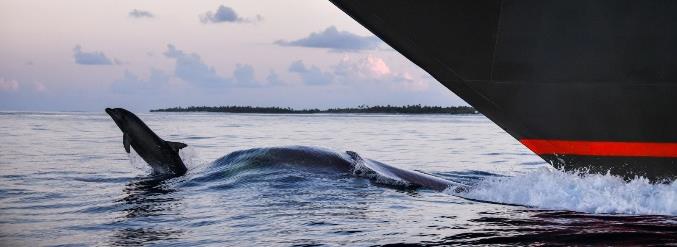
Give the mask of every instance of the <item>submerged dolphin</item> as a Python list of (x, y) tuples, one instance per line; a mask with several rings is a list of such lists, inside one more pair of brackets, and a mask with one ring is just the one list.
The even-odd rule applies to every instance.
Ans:
[(123, 133), (123, 144), (126, 152), (130, 153), (130, 145), (152, 168), (155, 175), (167, 175), (180, 176), (185, 174), (187, 170), (178, 153), (180, 149), (187, 146), (185, 143), (166, 141), (157, 136), (147, 125), (134, 114), (122, 108), (106, 108), (105, 110), (112, 118)]
[[(283, 147), (258, 148), (233, 152), (219, 159), (217, 163), (221, 161), (230, 163), (242, 161), (255, 164), (291, 164), (299, 166), (305, 166), (325, 168), (334, 168), (343, 172), (348, 172), (359, 177), (365, 177), (385, 184), (421, 187), (443, 191), (451, 186), (460, 187), (465, 187), (464, 185), (432, 176), (424, 173), (397, 168), (371, 159), (364, 159), (354, 152), (350, 151), (339, 153), (320, 148), (299, 146)], [(131, 147), (153, 168), (153, 172), (157, 175), (180, 176), (185, 174), (187, 170), (178, 154), (179, 149), (186, 147), (186, 144), (162, 140), (134, 114), (122, 108), (111, 109), (107, 107), (106, 112), (110, 115), (124, 134), (123, 139), (125, 150), (129, 153)]]
[(351, 173), (355, 176), (362, 177), (374, 180), (378, 183), (387, 185), (411, 187), (422, 187), (442, 191), (452, 186), (458, 189), (465, 189), (465, 185), (446, 180), (420, 172), (402, 169), (388, 165), (372, 159), (364, 159), (355, 152), (351, 151), (341, 152), (336, 152), (323, 148), (303, 146), (287, 146), (283, 147), (278, 147), (256, 148), (245, 150), (236, 151), (222, 157), (214, 162), (218, 164), (236, 164), (257, 165), (261, 164), (270, 165), (278, 165), (291, 164), (297, 167), (303, 167), (306, 169), (330, 169), (341, 172)]

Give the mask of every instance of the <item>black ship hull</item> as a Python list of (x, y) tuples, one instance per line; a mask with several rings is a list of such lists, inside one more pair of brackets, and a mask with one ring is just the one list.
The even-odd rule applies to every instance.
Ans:
[(435, 78), (534, 152), (556, 167), (568, 170), (584, 169), (594, 172), (618, 174), (626, 177), (643, 176), (653, 179), (677, 179), (677, 82), (677, 1), (601, 0), (544, 1), (540, 0), (464, 0), (457, 1), (354, 0), (331, 0), (337, 6)]

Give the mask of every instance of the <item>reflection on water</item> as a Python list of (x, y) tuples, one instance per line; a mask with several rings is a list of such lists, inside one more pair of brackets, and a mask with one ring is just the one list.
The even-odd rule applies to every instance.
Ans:
[(175, 189), (168, 189), (164, 184), (165, 178), (150, 178), (136, 179), (127, 184), (123, 190), (125, 196), (117, 202), (123, 203), (122, 211), (124, 212), (123, 217), (119, 217), (114, 224), (120, 226), (112, 235), (111, 245), (122, 246), (136, 246), (144, 244), (150, 244), (164, 240), (180, 239), (182, 235), (183, 231), (164, 224), (158, 225), (151, 223), (156, 220), (162, 220), (162, 217), (172, 217), (180, 216), (183, 207), (180, 195), (174, 193)]
[[(628, 185), (606, 176), (582, 178), (554, 172), (537, 157), (482, 116), (336, 115), (138, 114), (164, 139), (190, 144), (181, 154), (190, 170), (185, 177), (163, 180), (148, 178), (144, 164), (124, 152), (120, 131), (105, 113), (0, 113), (0, 223), (0, 244), (12, 246), (61, 245), (155, 245), (278, 246), (305, 245), (356, 246), (407, 243), (430, 245), (469, 244), (566, 245), (577, 244), (620, 245), (660, 245), (677, 243), (677, 182), (657, 186), (637, 181)], [(354, 150), (362, 156), (403, 168), (418, 170), (471, 186), (475, 190), (438, 192), (387, 187), (334, 170), (311, 169), (292, 164), (273, 166), (230, 161), (223, 163), (213, 161), (231, 152), (256, 147), (289, 145), (319, 146), (339, 151)]]
[(111, 245), (116, 246), (137, 246), (156, 243), (160, 241), (165, 240), (180, 239), (182, 231), (171, 229), (140, 228), (125, 228), (116, 231), (113, 235), (113, 240)]
[(463, 233), (445, 237), (438, 241), (425, 242), (424, 245), (477, 244), (486, 244), (490, 245), (503, 244), (514, 244), (518, 245), (533, 244), (556, 245), (643, 245), (677, 243), (677, 225), (673, 217), (659, 216), (630, 216), (608, 215), (594, 215), (565, 211), (549, 211), (539, 212), (519, 210), (501, 213), (493, 212), (479, 212), (480, 217), (469, 221), (485, 226), (470, 233)]

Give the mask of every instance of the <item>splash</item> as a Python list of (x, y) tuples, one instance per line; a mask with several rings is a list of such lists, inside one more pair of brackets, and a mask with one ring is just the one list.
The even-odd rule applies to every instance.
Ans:
[(199, 153), (192, 146), (188, 146), (179, 150), (179, 155), (183, 162), (189, 170), (192, 168), (196, 167), (204, 163), (206, 163), (206, 161), (201, 160), (200, 157)]
[(599, 214), (659, 215), (677, 215), (677, 180), (670, 183), (653, 184), (644, 178), (637, 178), (627, 182), (620, 177), (609, 175), (567, 173), (553, 169), (543, 168), (528, 173), (510, 177), (490, 177), (481, 181), (466, 192), (453, 194), (470, 199), (509, 204), (514, 204), (554, 210), (566, 210)]
[[(186, 148), (179, 150), (179, 155), (182, 160), (186, 166), (189, 170), (202, 164), (206, 162), (201, 160), (199, 155), (197, 151), (191, 146), (187, 146)], [(133, 167), (146, 173), (151, 173), (152, 169), (134, 149), (132, 148), (128, 154), (128, 156), (130, 163)]]
[(351, 151), (347, 151), (346, 154), (354, 161), (352, 170), (352, 174), (357, 177), (363, 177), (371, 180), (378, 184), (390, 186), (403, 187), (407, 187), (411, 185), (407, 182), (399, 178), (395, 175), (388, 171), (383, 169), (382, 166), (378, 165), (376, 161), (370, 160), (365, 160), (361, 157), (355, 152)]
[(130, 163), (134, 168), (144, 172), (145, 173), (151, 173), (152, 169), (143, 159), (133, 148), (131, 148), (129, 153), (127, 153)]

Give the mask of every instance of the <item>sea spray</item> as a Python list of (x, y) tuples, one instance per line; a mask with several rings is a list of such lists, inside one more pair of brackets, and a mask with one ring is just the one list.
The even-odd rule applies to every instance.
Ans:
[(192, 168), (199, 166), (201, 164), (206, 163), (206, 161), (200, 159), (200, 156), (196, 149), (191, 146), (186, 147), (179, 150), (179, 155), (183, 162), (189, 170)]
[(365, 160), (359, 156), (356, 152), (351, 151), (347, 151), (346, 154), (349, 155), (354, 162), (352, 172), (354, 176), (359, 177), (367, 178), (373, 181), (378, 184), (401, 187), (408, 187), (412, 185), (409, 183), (390, 174), (390, 172), (381, 169), (375, 170), (378, 166), (373, 165), (371, 160)]
[(500, 203), (522, 205), (544, 209), (576, 211), (580, 212), (602, 214), (657, 215), (677, 215), (677, 181), (666, 183), (651, 184), (646, 178), (636, 178), (628, 182), (619, 177), (610, 175), (569, 173), (547, 168), (542, 168), (527, 173), (509, 177), (490, 177), (481, 181), (466, 192), (458, 193), (450, 192), (465, 198)]
[(127, 153), (130, 163), (133, 167), (147, 174), (151, 173), (152, 169), (143, 159), (133, 148), (131, 148), (129, 153)]
[[(198, 152), (192, 146), (188, 146), (180, 150), (179, 151), (179, 155), (186, 166), (189, 170), (192, 168), (199, 166), (204, 163), (206, 163), (206, 161), (201, 160)], [(128, 158), (132, 166), (137, 169), (146, 173), (152, 173), (152, 169), (134, 149), (132, 148), (128, 154)]]

